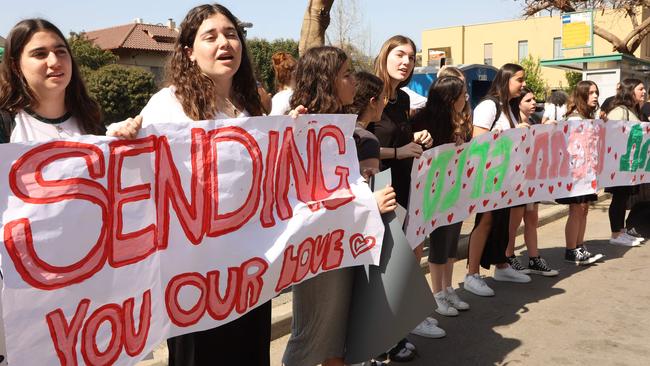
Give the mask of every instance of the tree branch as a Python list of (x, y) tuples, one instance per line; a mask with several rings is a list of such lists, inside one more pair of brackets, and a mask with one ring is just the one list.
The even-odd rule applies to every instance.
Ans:
[[(650, 31), (650, 17), (648, 17), (639, 25), (634, 28), (626, 37), (622, 42), (630, 49), (630, 53), (634, 52), (638, 47), (643, 39)], [(632, 48), (635, 43), (637, 47)], [(630, 44), (631, 41), (633, 41), (631, 45)]]
[(620, 39), (620, 38), (615, 35), (607, 30), (595, 24), (593, 30), (595, 34), (604, 39), (613, 45), (613, 50), (623, 53), (629, 53), (625, 44)]

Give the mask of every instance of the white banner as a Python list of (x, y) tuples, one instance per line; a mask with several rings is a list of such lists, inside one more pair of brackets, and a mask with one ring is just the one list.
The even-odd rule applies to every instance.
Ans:
[(134, 364), (168, 337), (211, 328), (235, 319), (267, 301), (285, 288), (328, 270), (363, 264), (378, 264), (384, 228), (372, 193), (360, 176), (353, 134), (356, 115), (306, 115), (294, 120), (288, 117), (261, 117), (193, 123), (157, 124), (142, 130), (138, 139), (129, 141), (90, 136), (63, 141), (0, 145), (0, 211), (2, 215), (2, 271), (4, 275), (2, 303), (9, 364), (16, 365)]
[(411, 177), (411, 189), (408, 213), (409, 217), (406, 233), (410, 244), (416, 246), (437, 227), (461, 221), (473, 214), (526, 203), (595, 193), (601, 187), (633, 185), (650, 182), (650, 123), (615, 121), (586, 120), (565, 122), (554, 125), (536, 125), (530, 128), (520, 128), (484, 134), (460, 146), (449, 144), (425, 151), (421, 157), (414, 161)]

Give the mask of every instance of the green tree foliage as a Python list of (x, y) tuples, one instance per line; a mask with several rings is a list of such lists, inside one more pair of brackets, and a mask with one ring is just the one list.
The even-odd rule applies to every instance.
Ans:
[(568, 84), (567, 88), (564, 90), (569, 94), (571, 94), (579, 82), (582, 81), (582, 73), (578, 72), (566, 72), (565, 75), (566, 81), (567, 79)]
[(118, 59), (118, 57), (109, 51), (102, 50), (85, 37), (83, 33), (80, 34), (72, 32), (68, 40), (74, 57), (85, 76), (90, 70), (96, 70), (103, 66), (116, 63)]
[(522, 60), (521, 59), (520, 65), (525, 69), (526, 79), (526, 86), (532, 90), (534, 94), (537, 101), (541, 101), (545, 100), (548, 88), (546, 81), (542, 77), (540, 62), (539, 58), (534, 58), (531, 56), (529, 56)]
[(291, 53), (298, 60), (298, 42), (290, 39), (277, 39), (270, 42), (264, 39), (253, 38), (246, 41), (253, 65), (255, 69), (258, 80), (263, 84), (267, 91), (272, 92), (274, 91), (274, 75), (271, 58), (274, 53), (280, 51)]
[(150, 72), (140, 68), (121, 65), (117, 65), (118, 57), (109, 51), (102, 50), (86, 38), (84, 34), (71, 33), (68, 40), (74, 56), (91, 95), (100, 104), (105, 124), (123, 120), (127, 118), (137, 116), (157, 89), (154, 79), (154, 75)]
[(154, 79), (154, 75), (148, 71), (135, 67), (130, 67), (114, 64), (110, 64), (91, 72), (86, 81), (90, 93), (101, 105), (105, 122), (110, 123), (123, 120), (127, 118), (136, 116), (146, 104), (149, 99), (157, 89)]

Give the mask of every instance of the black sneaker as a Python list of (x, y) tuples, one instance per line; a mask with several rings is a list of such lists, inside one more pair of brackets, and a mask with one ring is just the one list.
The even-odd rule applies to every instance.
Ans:
[(588, 251), (585, 245), (579, 245), (581, 246), (577, 246), (576, 250), (577, 249), (587, 256), (587, 257), (591, 259), (595, 259), (596, 262), (605, 256), (602, 254), (595, 254)]
[(597, 261), (593, 258), (590, 258), (585, 254), (578, 249), (565, 249), (565, 261), (579, 265), (587, 265), (592, 264)]
[(557, 276), (560, 273), (556, 270), (554, 270), (549, 267), (544, 259), (540, 257), (531, 257), (529, 260), (528, 268), (531, 274), (536, 274), (549, 277)]
[(515, 255), (506, 258), (509, 265), (515, 270), (520, 273), (526, 274), (530, 273), (529, 269), (524, 267), (518, 260)]

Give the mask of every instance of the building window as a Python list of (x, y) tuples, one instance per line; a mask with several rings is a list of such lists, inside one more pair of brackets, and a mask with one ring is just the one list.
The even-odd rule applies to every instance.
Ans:
[(563, 58), (562, 45), (562, 39), (559, 37), (553, 39), (553, 59), (559, 59)]
[(484, 64), (487, 65), (493, 65), (493, 44), (491, 43), (485, 43), (484, 46)]
[(522, 41), (518, 41), (518, 61), (520, 62), (527, 57), (528, 57), (528, 42), (529, 41), (526, 40)]

